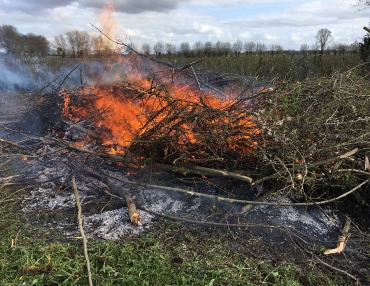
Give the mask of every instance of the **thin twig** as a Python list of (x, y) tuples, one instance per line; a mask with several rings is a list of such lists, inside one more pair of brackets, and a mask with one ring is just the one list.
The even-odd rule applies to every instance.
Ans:
[(82, 208), (80, 202), (77, 188), (75, 180), (75, 176), (73, 176), (72, 179), (72, 183), (76, 200), (76, 204), (78, 209), (78, 216), (79, 228), (83, 241), (84, 252), (87, 265), (88, 274), (89, 284), (91, 286), (93, 286), (92, 279), (91, 271), (90, 267), (90, 263), (88, 254), (87, 249), (87, 240), (86, 236), (84, 232), (82, 221)]
[(232, 203), (238, 203), (256, 205), (267, 205), (284, 207), (285, 206), (309, 206), (326, 204), (340, 199), (345, 197), (352, 193), (370, 181), (370, 178), (355, 187), (349, 191), (337, 197), (330, 199), (313, 203), (314, 202), (298, 203), (290, 203), (268, 202), (253, 201), (233, 199), (211, 195), (195, 192), (177, 188), (141, 183), (138, 183), (120, 178), (109, 174), (105, 172), (101, 171), (104, 175), (109, 177), (126, 183), (153, 188), (157, 188), (159, 189), (177, 192), (184, 193), (188, 194), (192, 196), (205, 197), (219, 201), (226, 201)]
[(281, 229), (285, 229), (294, 228), (291, 226), (282, 226), (268, 225), (249, 223), (244, 224), (242, 223), (235, 223), (237, 224), (229, 223), (220, 223), (208, 221), (201, 221), (188, 219), (181, 217), (177, 217), (168, 215), (150, 210), (146, 208), (141, 207), (141, 209), (147, 212), (169, 219), (177, 221), (185, 222), (195, 224), (207, 225), (214, 226), (235, 227), (257, 227), (262, 228)]

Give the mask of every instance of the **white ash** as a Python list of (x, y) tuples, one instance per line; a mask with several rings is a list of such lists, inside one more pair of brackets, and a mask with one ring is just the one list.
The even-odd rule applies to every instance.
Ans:
[[(49, 182), (46, 186), (52, 186), (48, 188), (44, 188), (40, 187), (36, 189), (31, 191), (28, 195), (24, 197), (22, 204), (22, 212), (29, 212), (33, 210), (41, 210), (39, 209), (47, 210), (68, 209), (73, 208), (76, 204), (75, 198), (73, 193), (67, 192), (59, 194), (56, 191), (56, 187), (54, 183)], [(82, 204), (92, 203), (96, 196), (91, 195), (87, 195), (81, 192), (79, 193), (80, 197), (81, 203)]]
[[(261, 216), (266, 224), (281, 226), (290, 226), (301, 232), (317, 237), (325, 235), (333, 230), (338, 229), (340, 220), (339, 220), (338, 216), (327, 209), (321, 210), (316, 207), (311, 207), (309, 210), (305, 207), (281, 206), (259, 205), (254, 208), (250, 213), (245, 214), (245, 216)], [(276, 198), (267, 200), (270, 202), (283, 203), (292, 203), (292, 201), (286, 198)]]
[(158, 189), (147, 189), (140, 191), (139, 195), (143, 203), (143, 207), (152, 211), (160, 213), (175, 214), (184, 212), (197, 211), (201, 206), (202, 199), (195, 197), (191, 198), (185, 201), (184, 196), (176, 194), (172, 192), (165, 191)]
[[(152, 219), (154, 216), (145, 211), (139, 210), (142, 226), (136, 226), (129, 221), (127, 207), (116, 209), (117, 210), (106, 211), (96, 214), (85, 216), (83, 215), (84, 229), (88, 237), (100, 238), (110, 240), (116, 240), (125, 236), (139, 234), (150, 228)], [(22, 204), (22, 212), (29, 213), (42, 210), (54, 211), (63, 209), (67, 211), (76, 207), (76, 203), (74, 193), (69, 191), (59, 194), (55, 191), (55, 188), (43, 188), (41, 187), (31, 191), (28, 195), (24, 197)], [(77, 215), (75, 218), (58, 221), (56, 228), (63, 232), (67, 237), (75, 236), (79, 236), (79, 232), (77, 226)], [(87, 195), (83, 192), (79, 192), (82, 207), (89, 203), (93, 203), (97, 196)], [(44, 226), (51, 227), (52, 223), (48, 223)], [(47, 183), (53, 187), (53, 183)]]
[(201, 206), (201, 202), (202, 202), (201, 198), (197, 197), (199, 198), (195, 198), (193, 199), (194, 205), (187, 208), (186, 211), (187, 212), (191, 212), (199, 210), (199, 209)]
[(102, 239), (111, 240), (117, 240), (123, 237), (130, 235), (136, 235), (141, 233), (150, 228), (152, 220), (154, 216), (145, 211), (139, 210), (140, 216), (141, 226), (137, 226), (129, 222), (128, 212), (128, 208), (122, 208), (114, 210), (103, 212), (103, 213), (91, 215), (83, 218), (84, 226), (88, 237), (97, 237)]

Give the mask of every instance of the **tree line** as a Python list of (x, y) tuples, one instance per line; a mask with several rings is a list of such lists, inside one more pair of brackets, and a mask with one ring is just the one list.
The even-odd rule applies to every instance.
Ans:
[[(186, 57), (215, 56), (227, 56), (235, 54), (236, 58), (242, 54), (257, 54), (270, 53), (273, 55), (284, 51), (297, 52), (294, 50), (284, 50), (280, 44), (272, 44), (268, 46), (262, 43), (251, 41), (243, 42), (238, 39), (234, 43), (219, 41), (213, 43), (210, 41), (203, 43), (199, 41), (195, 42), (192, 46), (187, 42), (182, 42), (178, 47), (170, 43), (158, 42), (152, 48), (149, 43), (142, 44), (142, 52), (159, 56), (164, 55), (182, 55)], [(325, 28), (318, 31), (315, 37), (316, 41), (314, 44), (310, 45), (306, 43), (301, 44), (300, 48), (300, 52), (305, 53), (311, 51), (316, 54), (317, 53), (323, 54), (325, 52), (336, 54), (343, 54), (347, 52), (352, 54), (358, 51), (359, 43), (356, 42), (349, 45), (342, 43), (333, 43), (333, 37), (331, 31)]]
[(4, 48), (6, 52), (11, 54), (15, 56), (19, 56), (25, 54), (36, 56), (45, 56), (49, 54), (50, 49), (49, 45), (50, 45), (49, 41), (42, 35), (36, 35), (32, 33), (24, 34), (19, 33), (16, 27), (9, 25), (2, 25), (0, 28), (0, 48)]
[[(102, 35), (94, 36), (89, 35), (86, 31), (70, 31), (54, 37), (51, 43), (43, 36), (30, 33), (25, 35), (19, 33), (16, 27), (9, 25), (4, 25), (0, 27), (0, 48), (6, 49), (6, 52), (17, 56), (21, 55), (25, 53), (31, 55), (44, 56), (50, 53), (51, 48), (54, 48), (54, 53), (63, 57), (65, 56), (78, 57), (90, 55), (99, 56), (118, 52), (111, 49), (106, 43)], [(270, 53), (271, 55), (278, 54), (282, 52), (289, 52), (289, 50), (284, 50), (280, 44), (272, 44), (269, 46), (263, 43), (251, 41), (244, 42), (238, 39), (233, 43), (218, 40), (216, 43), (210, 41), (204, 42), (198, 41), (191, 45), (189, 42), (183, 42), (178, 46), (170, 43), (158, 41), (153, 47), (149, 43), (144, 43), (141, 48), (142, 52), (159, 56), (165, 55), (170, 56), (174, 55), (188, 57), (223, 57), (234, 56), (238, 57), (242, 54), (263, 54)], [(318, 31), (315, 37), (316, 41), (311, 45), (303, 42), (300, 47), (300, 52), (305, 53), (311, 52), (323, 54), (325, 52), (336, 54), (355, 53), (359, 50), (360, 44), (356, 42), (349, 45), (342, 43), (335, 43), (331, 31), (325, 28)], [(137, 50), (136, 45), (130, 44), (131, 47)], [(290, 52), (298, 52), (291, 49)]]

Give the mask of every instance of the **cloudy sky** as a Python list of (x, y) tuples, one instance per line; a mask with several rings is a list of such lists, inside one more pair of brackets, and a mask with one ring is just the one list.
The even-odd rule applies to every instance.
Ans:
[[(280, 44), (285, 49), (298, 49), (302, 43), (313, 44), (318, 30), (322, 28), (328, 28), (333, 34), (335, 43), (351, 44), (356, 40), (360, 40), (365, 33), (362, 27), (369, 24), (370, 18), (370, 8), (360, 11), (353, 6), (355, 0), (244, 0), (113, 0), (116, 11), (112, 16), (120, 24), (115, 37), (123, 40), (128, 36), (139, 48), (144, 43), (148, 43), (152, 46), (159, 41), (166, 42), (178, 45), (182, 42), (188, 42), (192, 44), (197, 41), (206, 42), (228, 41), (232, 43), (238, 39), (244, 42), (249, 41), (265, 43), (268, 48), (271, 44)], [(45, 35), (51, 42), (54, 36), (73, 30), (84, 30), (92, 34), (98, 32), (89, 23), (101, 28), (102, 24), (99, 19), (104, 6), (109, 1), (101, 0), (81, 0), (77, 1), (63, 0), (0, 0), (0, 25), (15, 25), (21, 33), (32, 33)]]

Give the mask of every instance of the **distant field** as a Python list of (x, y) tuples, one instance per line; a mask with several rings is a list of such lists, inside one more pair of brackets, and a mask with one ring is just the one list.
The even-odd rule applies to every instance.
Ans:
[(358, 55), (352, 55), (348, 54), (342, 55), (330, 55), (326, 54), (320, 55), (308, 54), (310, 55), (296, 54), (267, 55), (243, 55), (239, 57), (232, 56), (226, 57), (214, 57), (188, 58), (177, 56), (164, 56), (157, 59), (172, 63), (176, 63), (177, 66), (184, 66), (192, 62), (203, 60), (194, 66), (195, 67), (211, 70), (218, 75), (229, 73), (245, 76), (249, 76), (268, 77), (272, 78), (277, 76), (282, 79), (295, 81), (314, 77), (329, 76), (339, 72), (344, 72), (360, 64), (361, 61)]

